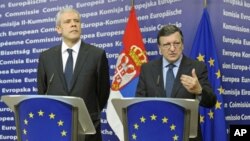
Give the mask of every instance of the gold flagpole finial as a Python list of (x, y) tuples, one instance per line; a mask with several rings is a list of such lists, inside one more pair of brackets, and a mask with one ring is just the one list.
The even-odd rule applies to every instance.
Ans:
[(204, 0), (204, 8), (208, 7), (207, 6), (207, 0)]

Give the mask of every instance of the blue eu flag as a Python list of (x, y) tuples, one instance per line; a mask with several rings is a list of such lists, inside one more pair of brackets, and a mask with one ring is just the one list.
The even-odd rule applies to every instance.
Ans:
[(18, 112), (19, 114), (19, 118), (17, 119), (20, 126), (19, 133), (20, 136), (22, 141), (67, 141), (72, 140), (72, 121), (72, 117), (73, 113), (72, 106), (56, 100), (45, 99), (41, 99), (37, 98), (39, 99), (29, 99), (24, 101), (19, 104)]
[(183, 141), (184, 135), (185, 124), (184, 121), (185, 112), (183, 107), (167, 102), (161, 101), (157, 101), (151, 100), (153, 101), (149, 101), (141, 102), (131, 105), (127, 108), (127, 115), (128, 141)]
[(211, 86), (212, 84), (213, 91), (216, 95), (217, 97), (217, 101), (215, 107), (212, 109), (208, 109), (201, 107), (200, 108), (200, 122), (202, 130), (203, 140), (204, 141), (227, 141), (226, 128), (225, 117), (224, 115), (223, 98), (222, 94), (224, 90), (221, 84), (221, 73), (219, 67), (218, 59), (216, 54), (216, 50), (215, 43), (212, 31), (209, 15), (206, 8), (203, 10), (203, 14), (196, 33), (191, 52), (191, 57), (198, 60), (203, 62), (207, 65), (208, 71), (208, 75)]

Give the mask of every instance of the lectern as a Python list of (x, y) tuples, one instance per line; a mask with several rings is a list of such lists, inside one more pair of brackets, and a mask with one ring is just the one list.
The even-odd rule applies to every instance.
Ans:
[(198, 120), (198, 107), (199, 103), (198, 100), (191, 99), (163, 98), (124, 98), (120, 99), (113, 99), (112, 102), (119, 117), (123, 123), (124, 131), (124, 141), (144, 141), (161, 140), (182, 141), (186, 141), (197, 136)]
[(83, 99), (77, 97), (63, 96), (36, 95), (5, 95), (7, 96), (2, 96), (2, 100), (6, 103), (6, 105), (14, 111), (18, 141), (47, 141), (51, 140), (62, 141), (77, 141), (79, 134), (95, 134), (96, 132), (93, 124)]

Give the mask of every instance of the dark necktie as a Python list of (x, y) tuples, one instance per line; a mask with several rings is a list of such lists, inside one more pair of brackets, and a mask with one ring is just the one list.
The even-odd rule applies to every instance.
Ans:
[(166, 95), (167, 97), (171, 97), (172, 90), (175, 78), (174, 75), (173, 71), (173, 67), (175, 67), (175, 65), (173, 64), (169, 64), (168, 66), (167, 64), (168, 70), (166, 76), (166, 88), (165, 86)]
[(73, 74), (73, 60), (72, 51), (74, 50), (70, 49), (67, 49), (68, 55), (69, 53), (68, 58), (66, 64), (65, 70), (64, 74), (66, 79), (68, 90), (70, 90), (71, 86), (71, 81)]

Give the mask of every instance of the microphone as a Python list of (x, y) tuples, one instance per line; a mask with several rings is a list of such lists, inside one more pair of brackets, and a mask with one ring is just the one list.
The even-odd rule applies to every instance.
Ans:
[(157, 78), (156, 85), (159, 86), (160, 84), (160, 75), (158, 75)]
[(54, 77), (54, 73), (53, 73), (50, 78), (49, 81), (47, 89), (45, 95), (47, 95), (49, 89)]

